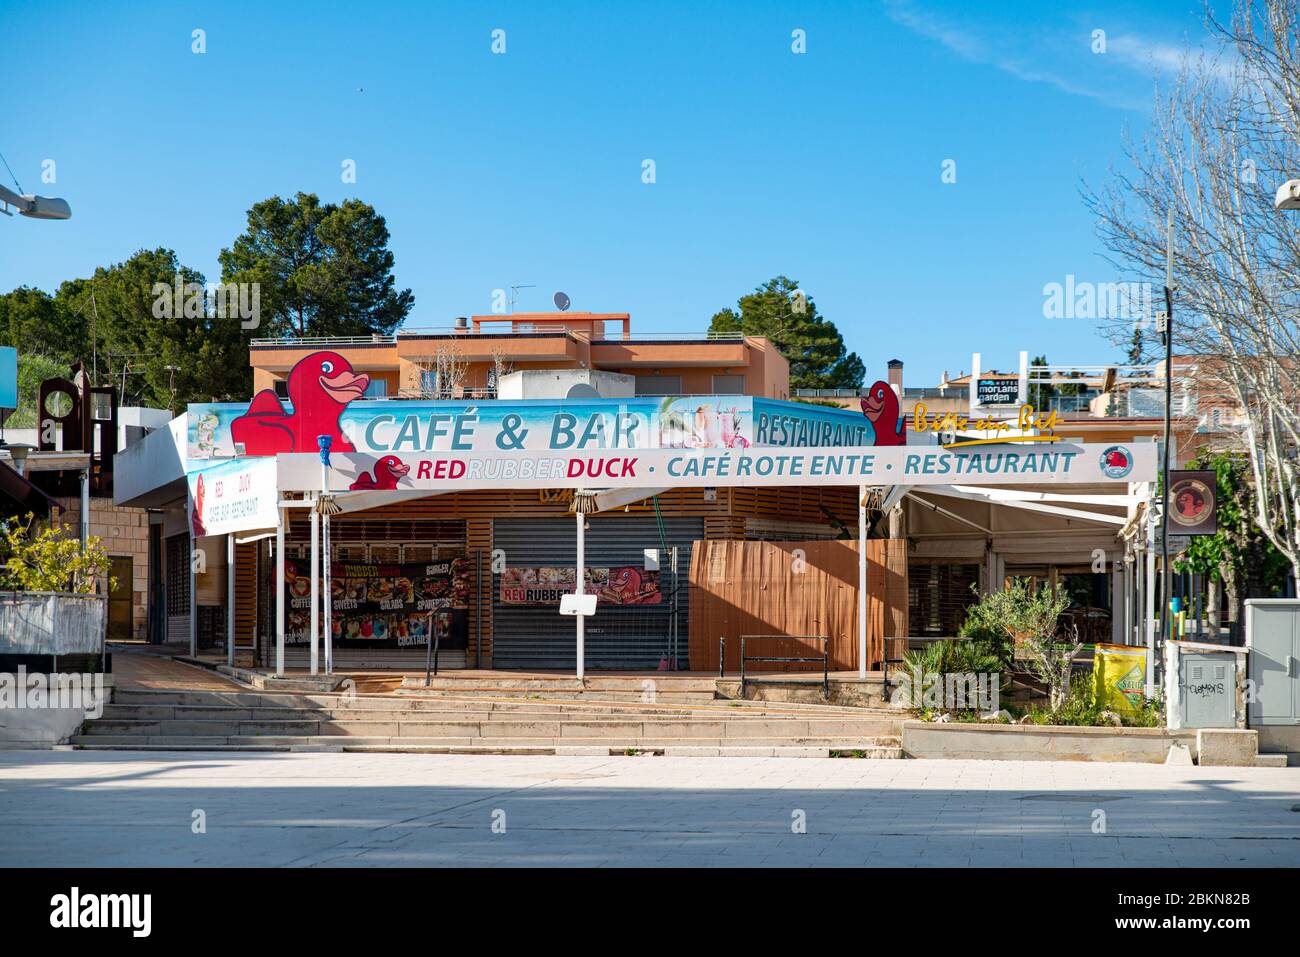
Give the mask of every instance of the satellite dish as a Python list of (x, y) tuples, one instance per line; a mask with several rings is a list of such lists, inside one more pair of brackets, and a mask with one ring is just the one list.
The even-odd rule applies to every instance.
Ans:
[(561, 291), (554, 293), (553, 299), (555, 306), (561, 311), (567, 311), (571, 304), (569, 296)]
[(579, 399), (600, 398), (599, 392), (593, 387), (586, 383), (576, 383), (569, 388), (565, 399)]

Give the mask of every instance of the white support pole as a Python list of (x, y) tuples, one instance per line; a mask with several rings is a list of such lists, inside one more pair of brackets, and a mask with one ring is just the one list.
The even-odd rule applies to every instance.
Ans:
[(198, 555), (198, 541), (194, 535), (193, 514), (193, 499), (187, 499), (187, 533), (189, 545), (188, 564), (188, 625), (189, 653), (190, 657), (197, 657), (197, 612), (196, 589), (197, 584), (195, 566)]
[[(575, 593), (580, 596), (584, 594), (585, 574), (585, 531), (586, 515), (580, 511), (575, 512), (576, 526)], [(584, 680), (585, 668), (585, 617), (579, 613), (575, 616), (576, 626), (576, 676), (580, 682)]]
[(273, 563), (276, 601), (276, 675), (280, 677), (284, 676), (285, 650), (285, 630), (286, 608), (285, 579), (285, 529), (288, 517), (288, 510), (282, 507), (278, 510), (274, 559)]
[(310, 596), (311, 607), (310, 614), (310, 674), (316, 676), (319, 672), (320, 606), (320, 518), (319, 513), (313, 509), (310, 520), (310, 573), (311, 577)]
[(860, 485), (858, 489), (859, 503), (858, 515), (859, 521), (858, 592), (857, 598), (858, 634), (859, 680), (865, 680), (867, 676), (867, 516), (866, 500), (867, 490), (866, 485)]
[(80, 543), (84, 552), (88, 542), (90, 522), (90, 470), (88, 466), (81, 471), (80, 500)]
[(227, 596), (226, 625), (227, 665), (233, 667), (235, 662), (235, 596), (236, 588), (235, 571), (236, 551), (234, 534), (230, 532), (227, 536)]
[(1147, 650), (1146, 657), (1146, 681), (1144, 690), (1147, 698), (1154, 697), (1154, 671), (1157, 622), (1156, 611), (1157, 606), (1156, 585), (1156, 541), (1155, 524), (1148, 510), (1147, 517), (1146, 578), (1145, 597), (1145, 630)]

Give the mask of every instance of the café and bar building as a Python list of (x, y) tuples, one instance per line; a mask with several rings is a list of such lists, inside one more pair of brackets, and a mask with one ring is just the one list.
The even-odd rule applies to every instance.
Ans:
[(737, 644), (719, 645), (724, 633), (828, 635), (834, 670), (877, 670), (885, 636), (907, 635), (909, 547), (902, 499), (943, 483), (1020, 486), (1091, 483), (1115, 495), (1108, 517), (1126, 508), (1137, 480), (1155, 468), (1153, 451), (1050, 445), (943, 450), (932, 435), (910, 435), (894, 388), (884, 379), (865, 390), (856, 409), (789, 400), (788, 364), (763, 337), (636, 337), (625, 314), (559, 313), (472, 317), (451, 328), (360, 339), (253, 341), (254, 394), (248, 403), (194, 404), (170, 426), (119, 453), (117, 502), (161, 511), (166, 535), (165, 614), (198, 652), (199, 618), (220, 616), (228, 658), (269, 670), (422, 669), (433, 636), (444, 668), (572, 669), (579, 660), (573, 619), (558, 614), (563, 595), (596, 595), (595, 613), (578, 621), (585, 668), (716, 670), (720, 652), (734, 668)]

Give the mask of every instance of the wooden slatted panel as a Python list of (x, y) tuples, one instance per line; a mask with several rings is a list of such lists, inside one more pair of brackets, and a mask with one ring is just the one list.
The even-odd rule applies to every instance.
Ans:
[[(858, 666), (858, 543), (854, 541), (824, 541), (773, 542), (707, 541), (695, 545), (690, 572), (691, 616), (689, 627), (690, 668), (715, 672), (718, 666), (718, 636), (726, 636), (726, 665), (729, 673), (739, 669), (740, 635), (829, 636), (830, 670), (856, 670)], [(867, 624), (867, 667), (875, 671), (883, 657), (883, 637), (907, 633), (906, 541), (868, 541)], [(810, 656), (821, 653), (820, 642), (749, 642), (746, 655), (783, 656)], [(753, 663), (753, 671), (809, 671), (821, 668), (816, 664)]]

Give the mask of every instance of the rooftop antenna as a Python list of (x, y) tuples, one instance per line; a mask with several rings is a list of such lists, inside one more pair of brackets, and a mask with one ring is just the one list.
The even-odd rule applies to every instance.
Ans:
[(509, 306), (511, 315), (513, 312), (514, 306), (517, 299), (517, 291), (524, 288), (535, 288), (535, 284), (518, 284), (510, 286), (511, 294)]

